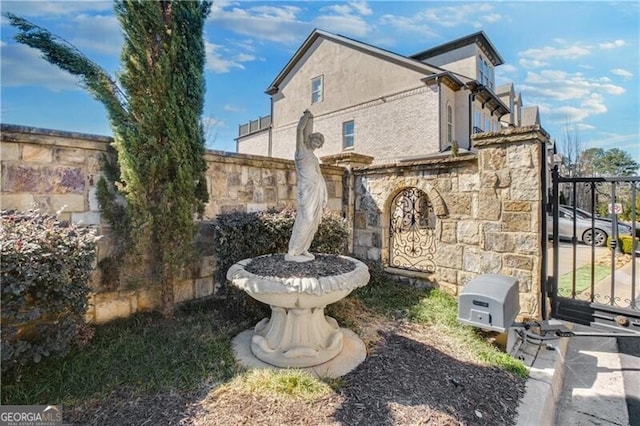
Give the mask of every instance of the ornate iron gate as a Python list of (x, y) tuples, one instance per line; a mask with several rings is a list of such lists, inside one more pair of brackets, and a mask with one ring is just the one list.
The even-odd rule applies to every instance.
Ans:
[[(638, 189), (640, 185), (640, 177), (584, 178), (568, 178), (559, 176), (557, 168), (552, 171), (553, 188), (547, 216), (547, 226), (543, 226), (553, 240), (551, 274), (548, 278), (546, 290), (551, 300), (551, 317), (601, 328), (623, 329), (640, 333), (640, 284), (637, 280), (639, 264), (640, 243), (630, 235), (640, 236), (640, 226), (637, 221)], [(630, 208), (630, 223), (620, 223), (616, 210)], [(620, 242), (624, 240), (631, 247), (632, 256), (622, 256)], [(598, 217), (590, 212), (596, 213), (598, 206), (608, 207), (611, 212), (608, 216)]]
[(408, 188), (399, 193), (394, 199), (391, 205), (390, 234), (390, 266), (405, 269), (426, 272), (435, 272), (435, 264), (433, 259), (436, 249), (435, 238), (435, 227), (436, 217), (432, 205), (424, 192), (416, 188)]

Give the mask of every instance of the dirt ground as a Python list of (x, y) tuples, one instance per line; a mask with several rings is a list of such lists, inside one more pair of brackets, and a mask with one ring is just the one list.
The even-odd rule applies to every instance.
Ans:
[(188, 394), (169, 393), (145, 397), (134, 397), (124, 390), (96, 403), (65, 413), (65, 419), (78, 424), (113, 425), (323, 425), (510, 425), (515, 423), (518, 403), (524, 392), (525, 380), (505, 371), (472, 362), (456, 345), (430, 327), (399, 321), (373, 321), (358, 331), (370, 348), (367, 359), (353, 371), (341, 379), (341, 386), (329, 395), (313, 401), (287, 399), (283, 397), (249, 394), (225, 390), (214, 383), (205, 385), (199, 391)]

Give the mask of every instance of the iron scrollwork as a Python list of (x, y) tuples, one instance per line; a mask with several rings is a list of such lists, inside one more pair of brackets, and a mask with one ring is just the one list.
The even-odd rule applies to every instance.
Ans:
[(390, 236), (391, 240), (390, 266), (395, 267), (425, 272), (435, 272), (434, 254), (436, 250), (436, 239), (435, 226), (436, 218), (433, 207), (425, 193), (416, 188), (410, 188), (403, 191), (394, 198), (391, 208)]

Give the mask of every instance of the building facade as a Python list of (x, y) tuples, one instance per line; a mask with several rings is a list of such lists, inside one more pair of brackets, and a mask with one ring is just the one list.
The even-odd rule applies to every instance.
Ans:
[(301, 112), (308, 108), (315, 116), (315, 131), (325, 134), (325, 144), (318, 152), (319, 157), (348, 152), (374, 157), (374, 164), (386, 164), (447, 154), (454, 146), (461, 152), (474, 150), (471, 140), (472, 134), (497, 131), (503, 128), (540, 124), (537, 107), (523, 108), (522, 98), (512, 85), (495, 87), (495, 68), (505, 62), (484, 32), (479, 32), (410, 56), (404, 56), (342, 36), (315, 29), (265, 91), (271, 98), (271, 115), (238, 127), (237, 152), (281, 158), (290, 158), (294, 151), (295, 131)]

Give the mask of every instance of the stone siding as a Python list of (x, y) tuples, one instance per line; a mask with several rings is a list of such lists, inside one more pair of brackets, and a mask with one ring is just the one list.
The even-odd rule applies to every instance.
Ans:
[(427, 194), (437, 216), (436, 229), (435, 274), (393, 270), (415, 281), (428, 281), (456, 295), (468, 281), (481, 274), (494, 273), (512, 276), (518, 279), (520, 288), (521, 317), (538, 318), (540, 314), (540, 262), (544, 241), (540, 237), (540, 221), (542, 216), (541, 153), (546, 147), (548, 135), (538, 126), (477, 135), (474, 140), (478, 155), (467, 155), (455, 158), (445, 157), (391, 166), (371, 166), (354, 169), (353, 251), (355, 255), (389, 265), (390, 255), (390, 215), (392, 199), (405, 188), (418, 188)]
[[(330, 209), (343, 213), (353, 230), (349, 250), (356, 256), (381, 262), (383, 266), (389, 266), (389, 229), (391, 205), (394, 197), (406, 188), (419, 188), (429, 197), (436, 215), (434, 274), (393, 269), (395, 273), (413, 283), (426, 282), (457, 294), (468, 281), (481, 274), (498, 273), (515, 277), (520, 281), (521, 317), (540, 317), (541, 286), (540, 281), (542, 248), (546, 242), (540, 235), (542, 213), (541, 156), (549, 136), (538, 126), (476, 135), (473, 141), (478, 153), (456, 157), (442, 156), (414, 161), (373, 164), (374, 158), (351, 152), (322, 158), (322, 169), (328, 188)], [(0, 145), (2, 176), (0, 200), (3, 209), (25, 210), (36, 207), (48, 212), (62, 211), (62, 218), (95, 226), (107, 237), (99, 241), (98, 258), (103, 259), (109, 252), (108, 226), (101, 222), (95, 191), (101, 171), (99, 159), (111, 142), (111, 138), (3, 125)], [(207, 182), (211, 200), (206, 206), (205, 215), (209, 220), (221, 213), (236, 211), (250, 212), (285, 206), (296, 206), (296, 175), (293, 161), (250, 155), (208, 151), (205, 158), (208, 164)], [(95, 272), (92, 285), (95, 290), (87, 316), (87, 321), (102, 322), (158, 307), (161, 298), (157, 289), (125, 283), (114, 288), (101, 288), (99, 273)], [(220, 283), (215, 282), (216, 260), (211, 251), (205, 251), (197, 267), (175, 285), (176, 301), (184, 301), (215, 295)], [(205, 238), (204, 246), (212, 245)], [(343, 119), (335, 116), (336, 123)]]
[[(64, 132), (3, 124), (0, 147), (2, 177), (0, 199), (1, 208), (24, 211), (35, 208), (45, 213), (60, 212), (59, 216), (63, 219), (95, 227), (103, 237), (98, 244), (98, 262), (108, 256), (111, 249), (108, 224), (102, 221), (96, 196), (96, 185), (101, 175), (100, 159), (112, 141), (109, 137)], [(206, 175), (210, 199), (205, 208), (205, 219), (212, 220), (219, 214), (235, 211), (249, 212), (296, 205), (296, 175), (293, 161), (215, 151), (207, 151), (208, 170)], [(91, 285), (94, 290), (86, 317), (88, 321), (102, 322), (159, 307), (161, 300), (158, 288), (140, 287), (137, 272), (131, 272), (124, 281), (105, 286), (100, 269), (95, 269)], [(174, 287), (176, 302), (212, 296), (221, 283), (215, 282), (216, 261), (208, 249), (198, 267)], [(344, 168), (322, 165), (321, 169), (326, 180), (329, 197), (328, 207), (332, 210), (342, 213)]]

